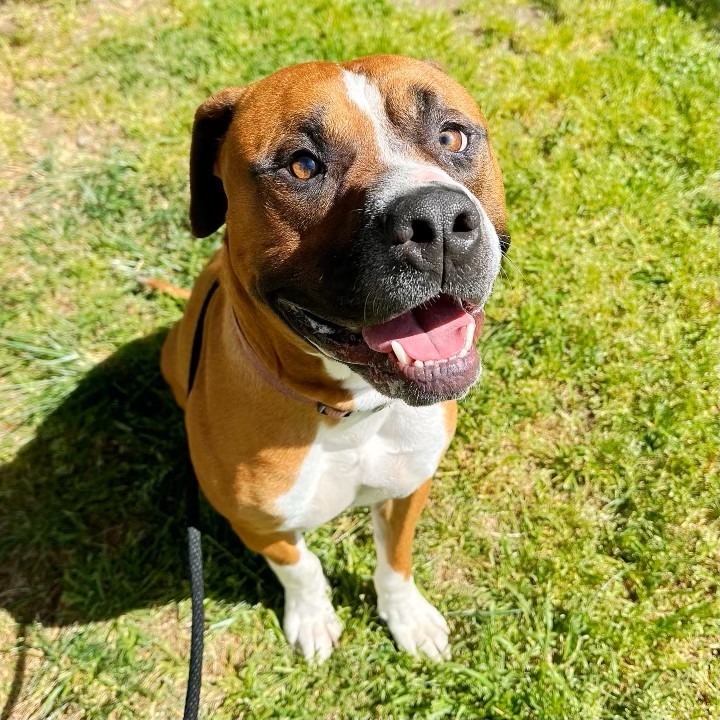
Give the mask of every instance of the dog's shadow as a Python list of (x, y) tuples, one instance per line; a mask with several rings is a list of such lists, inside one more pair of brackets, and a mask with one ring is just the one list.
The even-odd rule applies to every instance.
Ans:
[[(165, 331), (128, 344), (89, 372), (69, 397), (43, 421), (34, 439), (21, 450), (14, 461), (0, 469), (0, 606), (11, 613), (20, 628), (34, 620), (51, 627), (111, 618), (136, 608), (156, 606), (188, 597), (185, 527), (185, 488), (192, 471), (187, 452), (182, 415), (159, 372), (159, 354)], [(247, 551), (221, 517), (204, 504), (201, 515), (207, 593), (214, 598), (263, 604), (279, 613), (282, 603), (280, 587), (262, 558)], [(23, 665), (18, 661), (15, 683), (1, 720), (19, 694)]]
[[(159, 372), (159, 352), (165, 333), (161, 332), (128, 344), (90, 371), (61, 405), (44, 420), (33, 440), (21, 450), (13, 462), (0, 469), (0, 529), (4, 553), (0, 557), (0, 604), (21, 623), (39, 621), (45, 625), (61, 625), (113, 617), (135, 608), (161, 604), (187, 597), (185, 542), (185, 487), (192, 472), (186, 448), (182, 416)], [(221, 518), (204, 506), (201, 520), (206, 537), (208, 585), (216, 596), (267, 603), (274, 607), (278, 599), (278, 587), (260, 559), (246, 551)], [(218, 553), (224, 554), (225, 577), (213, 577)]]

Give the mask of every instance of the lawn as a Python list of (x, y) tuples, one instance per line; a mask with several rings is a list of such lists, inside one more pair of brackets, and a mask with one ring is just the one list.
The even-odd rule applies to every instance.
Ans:
[(185, 686), (190, 606), (185, 571), (182, 489), (189, 473), (180, 418), (158, 373), (158, 349), (167, 327), (183, 312), (180, 301), (141, 291), (134, 278), (144, 272), (187, 287), (220, 239), (193, 240), (187, 225), (187, 159), (193, 110), (210, 93), (226, 85), (247, 83), (289, 63), (393, 51), (436, 61), (471, 91), (486, 113), (505, 178), (513, 245), (488, 311), (483, 381), (461, 405), (459, 433), (437, 477), (416, 545), (418, 580), (451, 621), (453, 660), (435, 665), (397, 653), (373, 606), (371, 533), (367, 511), (356, 511), (311, 534), (308, 542), (322, 558), (345, 629), (340, 648), (325, 666), (311, 667), (288, 651), (281, 634), (281, 589), (261, 560), (245, 551), (211, 510), (204, 508), (207, 597), (203, 712), (205, 718), (422, 718), (703, 720), (720, 717), (720, 146), (720, 8), (714, 3), (596, 2), (419, 2), (320, 0), (289, 4), (275, 0), (10, 0), (0, 4), (0, 224), (0, 530), (0, 718), (179, 718)]

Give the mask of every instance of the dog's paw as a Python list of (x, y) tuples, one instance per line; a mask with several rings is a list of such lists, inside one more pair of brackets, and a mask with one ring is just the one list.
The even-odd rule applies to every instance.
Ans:
[(291, 646), (305, 657), (308, 661), (321, 663), (328, 659), (337, 643), (342, 632), (342, 625), (334, 610), (330, 601), (325, 595), (309, 597), (302, 593), (286, 593), (285, 610), (283, 628), (287, 639)]
[(386, 623), (399, 648), (413, 655), (423, 654), (434, 661), (450, 660), (449, 637), (449, 628), (446, 621), (436, 608), (425, 599), (410, 579), (402, 590), (396, 587), (389, 591), (378, 590), (378, 611), (380, 616)]

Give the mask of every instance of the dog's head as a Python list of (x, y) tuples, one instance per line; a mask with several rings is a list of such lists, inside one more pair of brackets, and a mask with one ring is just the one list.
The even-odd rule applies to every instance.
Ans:
[(483, 116), (469, 93), (433, 65), (398, 56), (374, 56), (342, 64), (310, 63), (287, 68), (245, 88), (229, 88), (208, 99), (196, 112), (191, 153), (191, 224), (196, 236), (207, 236), (226, 222), (231, 272), (253, 300), (272, 309), (288, 329), (325, 354), (350, 366), (382, 393), (418, 406), (461, 396), (478, 377), (479, 365), (475, 344), (483, 325), (483, 307), (491, 291), (507, 241), (503, 184)]

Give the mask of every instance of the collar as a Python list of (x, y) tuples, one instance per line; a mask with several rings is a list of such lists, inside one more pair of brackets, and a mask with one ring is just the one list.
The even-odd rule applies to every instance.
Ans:
[(265, 365), (249, 343), (235, 312), (232, 307), (232, 314), (241, 344), (252, 364), (264, 381), (274, 389), (289, 398), (304, 404), (314, 405), (318, 413), (336, 419), (342, 419), (353, 415), (355, 411), (345, 411), (311, 399), (299, 393), (289, 386), (285, 384)]

